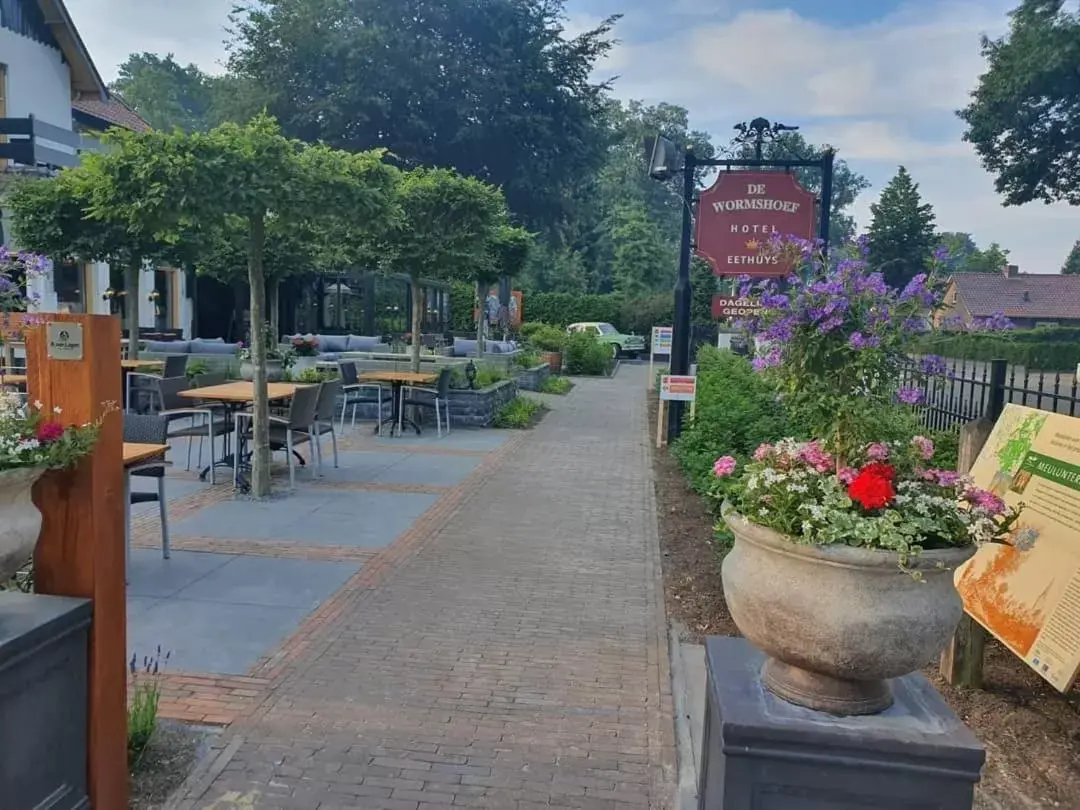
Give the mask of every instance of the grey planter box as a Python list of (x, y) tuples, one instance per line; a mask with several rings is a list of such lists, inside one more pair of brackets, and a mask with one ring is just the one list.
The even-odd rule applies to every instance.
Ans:
[(707, 688), (699, 785), (699, 810), (915, 810), (970, 810), (985, 755), (983, 748), (920, 673), (892, 680), (896, 704), (882, 714), (862, 717), (835, 717), (787, 703), (766, 692), (759, 679), (764, 656), (743, 638), (707, 638)]
[(516, 381), (519, 389), (530, 391), (539, 391), (542, 385), (551, 375), (551, 370), (549, 364), (543, 363), (532, 368), (523, 370), (517, 376)]
[(88, 693), (88, 639), (91, 620), (91, 604), (88, 600), (0, 591), (0, 719), (0, 805), (6, 808), (47, 808), (51, 810), (90, 810), (87, 788)]
[[(475, 390), (461, 389), (450, 389), (448, 393), (451, 427), (490, 427), (498, 410), (517, 396), (518, 384), (515, 380), (505, 380), (487, 388)], [(364, 403), (356, 405), (356, 418), (358, 423), (361, 421), (373, 423), (378, 409), (374, 403)], [(429, 426), (434, 430), (434, 417), (428, 409), (425, 413), (426, 422), (425, 429)], [(389, 390), (383, 405), (385, 417), (390, 415)], [(352, 419), (352, 405), (346, 409), (346, 423)], [(340, 400), (335, 413), (340, 414)]]
[(513, 380), (503, 380), (487, 388), (475, 390), (461, 389), (450, 389), (449, 394), (451, 425), (463, 427), (490, 427), (497, 411), (517, 396), (518, 384)]

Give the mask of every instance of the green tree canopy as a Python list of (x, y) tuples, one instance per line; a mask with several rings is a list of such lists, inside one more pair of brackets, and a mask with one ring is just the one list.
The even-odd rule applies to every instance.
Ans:
[(1065, 0), (1024, 0), (1011, 14), (1009, 34), (993, 41), (984, 37), (981, 48), (988, 66), (971, 95), (971, 103), (958, 113), (968, 126), (964, 138), (974, 146), (985, 168), (995, 176), (995, 185), (1007, 205), (1019, 205), (1035, 200), (1046, 202), (1061, 200), (1080, 205), (1080, 70), (1080, 16), (1075, 10), (1065, 11)]
[(1061, 274), (1080, 275), (1080, 240), (1074, 243), (1061, 269)]
[(884, 188), (878, 202), (871, 205), (872, 221), (869, 230), (869, 267), (883, 273), (886, 280), (893, 287), (902, 287), (918, 273), (925, 272), (933, 252), (938, 243), (934, 225), (935, 217), (931, 206), (922, 200), (917, 185), (902, 165), (895, 176)]
[(637, 296), (673, 286), (676, 270), (677, 255), (674, 246), (664, 238), (656, 222), (650, 218), (644, 204), (639, 202), (629, 202), (615, 209), (611, 237), (613, 249), (612, 274), (615, 291), (632, 296)]
[[(403, 174), (397, 186), (396, 202), (401, 215), (395, 227), (386, 232), (382, 241), (387, 269), (410, 276), (412, 288), (413, 314), (412, 364), (415, 371), (420, 370), (420, 327), (423, 322), (423, 298), (420, 285), (420, 279), (474, 281), (497, 274), (497, 256), (493, 248), (500, 236), (500, 228), (506, 224), (506, 203), (499, 189), (475, 178), (463, 176), (449, 169), (417, 168)], [(517, 248), (508, 244), (508, 255)]]
[(232, 68), (268, 91), (270, 108), (289, 135), (352, 150), (385, 147), (406, 166), (445, 166), (503, 187), (515, 218), (534, 229), (550, 228), (567, 218), (568, 190), (598, 168), (603, 158), (603, 123), (599, 117), (605, 87), (589, 78), (597, 60), (610, 49), (613, 19), (575, 37), (565, 36), (562, 0), (398, 0), (267, 0), (236, 14)]

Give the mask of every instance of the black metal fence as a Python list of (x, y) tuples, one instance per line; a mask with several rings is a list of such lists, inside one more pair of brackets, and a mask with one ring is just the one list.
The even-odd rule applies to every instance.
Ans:
[(960, 360), (926, 362), (926, 358), (914, 358), (901, 372), (901, 384), (919, 389), (923, 395), (923, 403), (919, 408), (924, 427), (935, 430), (956, 430), (967, 422), (984, 417), (995, 420), (1008, 402), (1071, 416), (1080, 415), (1080, 400), (1077, 375), (1034, 371), (1009, 365), (1003, 360), (980, 361)]

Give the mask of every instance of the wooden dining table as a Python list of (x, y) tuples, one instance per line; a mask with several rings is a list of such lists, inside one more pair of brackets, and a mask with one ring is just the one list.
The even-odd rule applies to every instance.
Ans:
[(28, 380), (27, 375), (20, 373), (7, 373), (0, 371), (0, 387), (10, 385), (26, 385)]
[(388, 419), (384, 419), (382, 423), (391, 422), (390, 433), (392, 437), (395, 425), (400, 436), (404, 423), (410, 425), (415, 431), (417, 435), (421, 435), (421, 428), (415, 421), (404, 416), (402, 405), (403, 387), (408, 386), (433, 384), (438, 378), (438, 373), (428, 372), (392, 371), (371, 370), (358, 373), (358, 380), (363, 383), (386, 383), (391, 385), (392, 392), (391, 415)]
[(121, 366), (124, 370), (131, 371), (136, 371), (136, 370), (163, 366), (164, 362), (163, 360), (120, 359)]
[(123, 442), (123, 463), (126, 468), (146, 460), (163, 454), (168, 451), (169, 445)]
[[(216, 402), (226, 406), (231, 414), (254, 401), (254, 381), (231, 381), (221, 384), (177, 391), (179, 397), (200, 402)], [(278, 382), (271, 382), (267, 384), (267, 397), (272, 403), (291, 399), (297, 389), (305, 384)], [(215, 467), (227, 467), (236, 469), (238, 465), (233, 454), (240, 452), (238, 435), (233, 453), (226, 452), (220, 460), (210, 462)], [(212, 467), (208, 466), (200, 472), (200, 480), (204, 480)]]

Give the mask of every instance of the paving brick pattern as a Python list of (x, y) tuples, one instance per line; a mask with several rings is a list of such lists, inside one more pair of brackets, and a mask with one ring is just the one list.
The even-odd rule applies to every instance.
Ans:
[[(169, 806), (171, 810), (253, 808), (429, 810), (471, 807), (529, 810), (546, 807), (604, 810), (672, 807), (674, 772), (672, 716), (655, 513), (647, 441), (643, 371), (624, 367), (615, 379), (583, 382), (539, 427), (492, 452), (462, 484), (452, 488), (392, 545), (377, 552), (335, 597), (323, 603), (232, 697), (238, 719)], [(228, 684), (197, 684), (208, 692)]]

